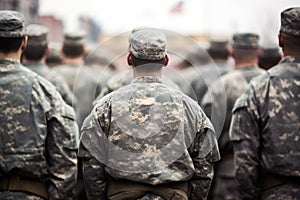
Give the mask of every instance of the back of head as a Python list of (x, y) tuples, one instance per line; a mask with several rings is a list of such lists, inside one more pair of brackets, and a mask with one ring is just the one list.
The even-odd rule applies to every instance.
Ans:
[(63, 46), (62, 51), (65, 57), (74, 58), (82, 56), (84, 56), (84, 40), (85, 34), (81, 32), (77, 32), (73, 33), (66, 33), (64, 36)]
[(210, 45), (207, 51), (208, 51), (208, 53), (211, 57), (212, 59), (217, 60), (227, 60), (229, 56), (229, 41), (227, 40), (217, 40), (215, 39), (210, 41)]
[(56, 48), (50, 48), (49, 52), (46, 57), (46, 64), (50, 67), (52, 67), (60, 65), (62, 62), (62, 58), (60, 52), (60, 50)]
[(267, 70), (279, 63), (279, 62), (282, 58), (282, 54), (280, 48), (278, 47), (266, 47), (262, 48), (262, 54), (259, 59), (259, 67), (263, 68), (263, 69)]
[(47, 40), (48, 34), (48, 28), (44, 26), (36, 24), (30, 24), (32, 25), (28, 25), (26, 29), (26, 33), (28, 37), (27, 47), (23, 53), (23, 54), (27, 60), (37, 61), (42, 59), (45, 54), (47, 48), (48, 42), (48, 38)]
[(281, 25), (280, 32), (282, 36), (284, 41), (280, 41), (280, 45), (283, 47), (283, 51), (286, 47), (288, 48), (299, 52), (300, 44), (300, 7), (292, 7), (294, 8), (289, 8), (285, 10), (281, 13)]
[(163, 66), (165, 59), (167, 49), (167, 44), (166, 35), (161, 31), (157, 29), (151, 28), (140, 28), (138, 29), (134, 29), (131, 33), (129, 39), (129, 50), (131, 57), (133, 66), (138, 67), (138, 70), (150, 71), (154, 70), (154, 71), (159, 69)]
[(233, 56), (235, 59), (236, 60), (249, 61), (253, 60), (258, 58), (259, 40), (259, 36), (257, 34), (251, 33), (237, 33), (233, 35), (232, 47), (233, 49)]
[(15, 11), (5, 10), (1, 10), (0, 13), (0, 52), (4, 53), (8, 53), (17, 52), (22, 44), (22, 40), (25, 35), (24, 20), (24, 16), (20, 13)]

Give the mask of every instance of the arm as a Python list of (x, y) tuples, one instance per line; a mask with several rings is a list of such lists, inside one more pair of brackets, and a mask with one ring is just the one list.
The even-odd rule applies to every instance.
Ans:
[(214, 132), (212, 127), (210, 128), (206, 127), (201, 131), (197, 133), (194, 144), (191, 147), (191, 157), (192, 157), (195, 169), (195, 173), (190, 181), (191, 187), (191, 196), (190, 194), (191, 199), (206, 199), (208, 194), (213, 177), (214, 173), (213, 168), (213, 163), (219, 160), (220, 158), (217, 143)]
[(87, 198), (92, 200), (93, 199), (99, 199), (103, 200), (106, 199), (106, 194), (107, 178), (104, 170), (104, 166), (100, 163), (88, 153), (88, 152), (84, 146), (80, 147), (81, 155), (85, 155), (82, 157), (83, 173), (84, 180), (85, 190), (87, 194)]
[(53, 113), (50, 114), (47, 125), (48, 127), (48, 132), (46, 140), (46, 150), (47, 160), (49, 168), (49, 190), (48, 188), (49, 199), (71, 199), (73, 190), (76, 184), (77, 176), (77, 159), (76, 152), (78, 144), (78, 129), (77, 125), (75, 121), (75, 114), (73, 109), (69, 106), (64, 103), (61, 98), (57, 98), (54, 105)]
[(230, 133), (231, 140), (233, 141), (234, 149), (235, 175), (235, 179), (237, 184), (238, 190), (242, 199), (259, 199), (260, 192), (259, 183), (258, 176), (259, 178), (259, 153), (260, 139), (259, 135), (260, 131), (258, 125), (252, 112), (246, 107), (242, 107), (235, 110), (231, 124)]

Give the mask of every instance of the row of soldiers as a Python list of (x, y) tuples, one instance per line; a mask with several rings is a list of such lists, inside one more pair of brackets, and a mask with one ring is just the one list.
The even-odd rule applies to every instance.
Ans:
[[(202, 66), (195, 66), (193, 59), (186, 58), (180, 66), (185, 65), (184, 69), (174, 72), (167, 71), (169, 60), (166, 45), (166, 36), (161, 30), (150, 28), (138, 28), (133, 30), (129, 37), (129, 52), (127, 58), (128, 65), (132, 67), (132, 71), (114, 75), (107, 69), (94, 69), (85, 65), (85, 48), (82, 34), (66, 34), (62, 47), (63, 64), (51, 70), (45, 63), (48, 50), (47, 28), (40, 25), (29, 25), (25, 31), (23, 15), (13, 11), (0, 11), (0, 56), (1, 124), (0, 199), (10, 199), (185, 199), (300, 199), (299, 180), (299, 169), (297, 145), (299, 128), (298, 94), (299, 87), (297, 69), (300, 28), (300, 8), (291, 8), (282, 12), (281, 27), (278, 41), (283, 50), (284, 59), (280, 61), (281, 55), (279, 49), (271, 50), (272, 61), (266, 64), (259, 46), (259, 35), (252, 33), (234, 34), (230, 51), (226, 42), (213, 42), (208, 52), (214, 62), (200, 56)], [(228, 62), (230, 54), (234, 61), (234, 66)], [(269, 69), (279, 62), (279, 66)], [(79, 135), (78, 126), (82, 129)]]

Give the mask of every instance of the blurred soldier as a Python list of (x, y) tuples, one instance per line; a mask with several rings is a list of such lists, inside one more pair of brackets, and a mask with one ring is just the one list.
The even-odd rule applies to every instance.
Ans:
[(232, 55), (235, 60), (235, 68), (223, 76), (209, 88), (202, 101), (202, 105), (205, 112), (211, 119), (216, 129), (217, 133), (221, 133), (218, 141), (219, 143), (221, 158), (220, 162), (216, 163), (215, 170), (216, 178), (215, 178), (212, 190), (213, 199), (236, 199), (237, 191), (234, 183), (233, 152), (232, 144), (229, 139), (229, 129), (231, 118), (231, 111), (237, 98), (241, 95), (247, 86), (248, 82), (254, 77), (264, 72), (265, 71), (258, 67), (258, 59), (260, 54), (259, 43), (258, 45), (259, 36), (252, 33), (239, 33), (233, 35)]
[(49, 68), (45, 63), (45, 57), (49, 50), (48, 47), (48, 39), (47, 41), (48, 29), (41, 25), (36, 24), (32, 24), (26, 27), (26, 34), (28, 38), (27, 46), (23, 53), (22, 62), (26, 67), (40, 75), (53, 84), (57, 89), (60, 93), (63, 98), (69, 105), (74, 106), (76, 105), (76, 99), (66, 82), (61, 75), (54, 71)]
[(54, 47), (50, 47), (49, 52), (46, 56), (45, 63), (46, 61), (47, 66), (51, 67), (55, 67), (62, 64), (62, 59), (59, 49), (58, 49)]
[(300, 7), (285, 10), (281, 14), (281, 27), (279, 35), (279, 43), (282, 48), (284, 56), (283, 60), (276, 66), (272, 68), (262, 75), (254, 79), (241, 97), (237, 100), (233, 110), (233, 117), (230, 132), (230, 138), (234, 143), (235, 177), (241, 199), (300, 199), (300, 148), (299, 144), (300, 132), (300, 128), (299, 124), (300, 118), (300, 29)]
[(77, 121), (79, 126), (81, 126), (84, 119), (89, 113), (92, 109), (92, 103), (96, 96), (100, 91), (100, 85), (98, 82), (98, 77), (93, 73), (92, 73), (91, 69), (85, 66), (84, 63), (85, 50), (84, 43), (84, 34), (80, 33), (67, 33), (65, 35), (62, 50), (63, 56), (63, 60), (64, 64), (54, 68), (57, 72), (61, 74), (67, 82), (69, 86), (73, 91), (77, 99), (77, 103), (76, 110), (78, 117)]
[(82, 129), (82, 136), (80, 146), (79, 155), (83, 160), (83, 170), (85, 187), (89, 199), (165, 199), (169, 200), (206, 199), (213, 175), (213, 162), (220, 160), (213, 128), (210, 122), (196, 102), (179, 91), (171, 89), (161, 82), (162, 67), (168, 65), (168, 57), (166, 53), (166, 36), (157, 29), (145, 28), (130, 33), (130, 41), (129, 54), (127, 58), (128, 64), (133, 68), (134, 78), (132, 83), (117, 90), (107, 95), (100, 100), (86, 119)]
[(60, 95), (52, 84), (36, 74), (22, 66), (19, 61), (22, 53), (26, 46), (27, 38), (24, 33), (24, 18), (20, 13), (13, 11), (0, 11), (0, 89), (1, 93), (0, 98), (0, 150), (0, 199), (70, 199), (72, 196), (72, 192), (76, 183), (77, 165), (76, 153), (78, 144), (78, 128), (75, 121), (75, 114), (73, 109), (63, 101)]
[(206, 92), (209, 86), (214, 82), (215, 82), (220, 79), (222, 75), (226, 74), (228, 72), (233, 68), (229, 63), (229, 58), (230, 54), (229, 49), (229, 41), (227, 40), (216, 40), (216, 39), (210, 41), (210, 45), (207, 51), (208, 51), (209, 56), (212, 58), (213, 62), (208, 65), (204, 67), (199, 69), (199, 77), (192, 83), (197, 99), (198, 103), (201, 104), (202, 99)]
[(259, 61), (259, 67), (263, 69), (267, 70), (274, 66), (278, 64), (282, 58), (282, 54), (280, 48), (278, 47), (266, 47), (262, 49), (262, 56), (260, 56)]

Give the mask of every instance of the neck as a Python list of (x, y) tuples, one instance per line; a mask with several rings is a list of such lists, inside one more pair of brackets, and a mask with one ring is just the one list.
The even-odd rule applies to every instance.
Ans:
[(162, 72), (161, 70), (156, 72), (148, 72), (150, 73), (142, 72), (138, 72), (135, 70), (133, 70), (133, 74), (134, 78), (138, 77), (147, 76), (151, 76), (161, 78), (162, 76)]
[(45, 59), (44, 58), (40, 60), (27, 60), (29, 59), (25, 58), (25, 55), (22, 59), (22, 63), (26, 64), (24, 65), (29, 64), (45, 64)]
[(258, 62), (257, 60), (252, 60), (254, 61), (235, 61), (235, 66), (236, 68), (240, 68), (250, 66), (256, 66)]
[(299, 50), (289, 49), (287, 48), (283, 48), (283, 52), (284, 56), (300, 56), (300, 51)]
[(20, 61), (21, 55), (22, 54), (18, 51), (19, 52), (8, 53), (4, 53), (0, 52), (0, 59), (13, 59), (19, 61)]
[(80, 64), (80, 65), (84, 63), (83, 60), (83, 58), (81, 57), (74, 58), (64, 57), (63, 62), (67, 64)]

